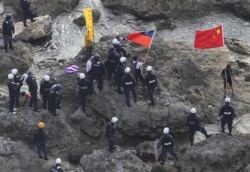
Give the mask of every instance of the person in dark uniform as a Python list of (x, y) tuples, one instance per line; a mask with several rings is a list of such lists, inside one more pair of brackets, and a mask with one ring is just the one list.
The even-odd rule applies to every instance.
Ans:
[(90, 91), (90, 82), (85, 79), (85, 75), (84, 73), (80, 73), (79, 76), (78, 80), (79, 92), (80, 100), (82, 108), (82, 111), (85, 112), (86, 100), (86, 98)]
[(118, 118), (116, 117), (112, 117), (111, 121), (107, 124), (106, 129), (106, 137), (108, 138), (109, 148), (109, 152), (113, 153), (115, 148), (117, 148), (113, 145), (115, 144), (115, 140), (114, 136), (116, 132), (116, 126), (118, 122)]
[(51, 168), (51, 172), (63, 172), (62, 168), (61, 167), (62, 160), (59, 158), (57, 158), (55, 162), (57, 164)]
[(125, 73), (125, 64), (127, 60), (127, 58), (125, 57), (121, 57), (119, 60), (119, 62), (117, 66), (116, 73), (116, 78), (117, 88), (117, 92), (120, 94), (122, 94), (121, 86), (122, 88), (121, 80)]
[(122, 78), (121, 80), (123, 89), (124, 89), (125, 94), (126, 98), (126, 103), (128, 107), (132, 107), (130, 105), (130, 101), (129, 96), (130, 98), (130, 92), (132, 92), (134, 98), (134, 102), (138, 101), (137, 100), (136, 89), (135, 90), (136, 84), (136, 82), (134, 77), (130, 74), (131, 70), (130, 67), (126, 67), (125, 70), (125, 74)]
[(231, 88), (233, 97), (235, 95), (234, 92), (232, 80), (235, 80), (234, 77), (233, 71), (231, 67), (232, 66), (228, 64), (225, 69), (223, 69), (221, 73), (221, 77), (223, 78), (224, 84), (224, 98), (226, 98), (227, 94), (227, 85), (228, 83)]
[(209, 136), (207, 133), (207, 132), (203, 126), (201, 126), (199, 120), (196, 115), (196, 110), (195, 108), (191, 108), (190, 113), (191, 114), (187, 117), (187, 121), (186, 123), (189, 128), (189, 130), (190, 138), (189, 136), (191, 146), (193, 146), (195, 132), (198, 131), (199, 131), (204, 134), (206, 138), (207, 138), (211, 137), (211, 133)]
[(119, 35), (117, 35), (112, 41), (113, 46), (116, 50), (119, 55), (120, 53), (120, 56), (124, 56), (127, 57), (127, 55), (125, 49), (123, 48), (124, 44), (123, 46), (122, 41), (123, 41), (127, 40)]
[(143, 65), (144, 65), (146, 61), (144, 62), (140, 62), (139, 63), (138, 58), (136, 55), (133, 59), (134, 70), (134, 74), (136, 82), (139, 83), (137, 82), (139, 77), (140, 80), (144, 91), (145, 85), (145, 81), (143, 76), (142, 73), (141, 69)]
[(233, 119), (236, 117), (234, 109), (230, 104), (230, 99), (231, 98), (227, 97), (225, 99), (225, 105), (221, 107), (219, 114), (219, 117), (218, 117), (221, 121), (221, 128), (222, 130), (220, 131), (224, 132), (224, 128), (225, 124), (227, 124), (229, 132), (228, 136), (229, 135), (232, 136), (232, 129)]
[(50, 90), (53, 84), (54, 83), (50, 83), (50, 77), (49, 75), (45, 75), (44, 77), (44, 81), (43, 82), (40, 86), (40, 93), (42, 96), (43, 101), (42, 106), (43, 104), (43, 109), (46, 109), (47, 107), (48, 102), (50, 94)]
[(23, 12), (23, 24), (26, 28), (28, 25), (26, 23), (26, 19), (29, 17), (31, 20), (31, 22), (37, 21), (34, 19), (34, 16), (30, 8), (31, 1), (29, 0), (20, 0), (20, 4), (22, 8)]
[(48, 103), (48, 110), (54, 115), (52, 116), (56, 116), (57, 115), (56, 110), (56, 109), (60, 109), (60, 91), (62, 88), (63, 87), (59, 84), (54, 84), (51, 89), (50, 91), (50, 95)]
[(163, 131), (163, 134), (160, 139), (158, 144), (157, 145), (158, 150), (162, 145), (162, 152), (160, 158), (161, 156), (161, 164), (164, 165), (165, 160), (166, 162), (167, 152), (168, 152), (174, 157), (177, 162), (178, 160), (177, 155), (174, 150), (174, 141), (172, 137), (169, 133), (169, 128), (167, 127), (165, 127)]
[[(46, 135), (44, 130), (45, 126), (45, 123), (43, 122), (39, 122), (37, 126), (38, 128), (35, 132), (33, 137), (34, 141), (37, 146), (37, 152), (39, 156), (39, 158), (43, 159), (48, 160), (47, 153), (47, 135)], [(41, 153), (45, 154), (44, 155), (44, 157), (43, 157)]]
[(91, 69), (92, 71), (90, 79), (91, 89), (91, 94), (90, 92), (91, 96), (94, 90), (93, 87), (93, 82), (95, 79), (98, 83), (98, 88), (101, 92), (103, 88), (103, 77), (105, 74), (105, 70), (104, 66), (100, 60), (100, 56), (97, 54), (95, 54), (94, 57)]
[(18, 70), (16, 69), (12, 69), (11, 73), (14, 75), (14, 82), (17, 83), (18, 87), (17, 88), (15, 102), (16, 107), (20, 107), (19, 99), (20, 95), (20, 90), (23, 84), (23, 82), (24, 78), (18, 75)]
[(9, 112), (13, 114), (16, 114), (16, 109), (14, 107), (15, 103), (16, 95), (18, 84), (19, 83), (15, 83), (14, 80), (14, 76), (11, 72), (9, 75), (8, 73), (8, 79), (7, 83), (9, 94), (10, 103), (9, 106)]
[(38, 101), (37, 94), (38, 87), (37, 84), (36, 79), (37, 78), (33, 77), (33, 73), (32, 72), (28, 72), (28, 76), (26, 80), (26, 82), (29, 88), (29, 91), (31, 95), (30, 104), (29, 102), (29, 107), (33, 107), (31, 106), (34, 105), (34, 112), (41, 112), (38, 110), (37, 101)]
[(4, 48), (6, 53), (8, 52), (8, 48), (12, 49), (13, 51), (14, 49), (12, 43), (12, 37), (14, 33), (15, 35), (15, 28), (13, 23), (13, 19), (12, 15), (8, 14), (7, 14), (5, 19), (2, 25), (2, 30), (4, 42)]
[(120, 58), (115, 49), (116, 48), (111, 48), (108, 54), (106, 63), (106, 67), (108, 75), (108, 81), (112, 81), (111, 80), (112, 75), (114, 75), (115, 78), (115, 73), (117, 66), (118, 63)]
[(154, 91), (157, 86), (157, 80), (156, 76), (152, 73), (152, 66), (147, 66), (146, 69), (147, 73), (148, 72), (146, 76), (145, 77), (145, 84), (147, 88), (148, 96), (149, 94), (150, 101), (149, 105), (155, 106), (154, 97), (153, 99), (154, 93)]

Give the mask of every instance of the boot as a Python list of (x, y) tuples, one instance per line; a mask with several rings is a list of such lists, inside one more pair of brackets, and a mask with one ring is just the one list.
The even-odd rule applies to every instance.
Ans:
[(9, 43), (9, 48), (13, 50), (14, 50), (11, 40)]
[(8, 45), (4, 45), (5, 53), (8, 53)]

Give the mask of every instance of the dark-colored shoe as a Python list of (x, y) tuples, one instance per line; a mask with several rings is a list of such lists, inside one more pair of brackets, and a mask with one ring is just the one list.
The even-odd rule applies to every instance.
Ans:
[(134, 102), (137, 102), (137, 100), (138, 99), (134, 98)]
[(49, 160), (46, 156), (44, 159), (45, 160)]
[(26, 24), (24, 24), (24, 27), (28, 27), (28, 25)]
[(32, 20), (30, 21), (33, 22), (38, 21), (34, 19)]
[(160, 164), (163, 165), (164, 165), (164, 161), (161, 161)]
[(44, 157), (40, 155), (39, 156), (40, 159), (44, 159)]
[(230, 133), (227, 135), (232, 136), (232, 134)]
[(8, 47), (13, 50), (15, 49), (12, 47)]
[(40, 110), (36, 109), (35, 108), (34, 112), (40, 112)]
[(58, 116), (58, 114), (54, 113), (53, 116)]
[(219, 131), (224, 133), (226, 131), (223, 130)]

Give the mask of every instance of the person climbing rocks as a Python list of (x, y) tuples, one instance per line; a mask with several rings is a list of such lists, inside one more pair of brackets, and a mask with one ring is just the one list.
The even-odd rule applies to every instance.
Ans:
[(229, 88), (230, 86), (232, 92), (232, 96), (234, 96), (235, 95), (233, 85), (233, 81), (232, 83), (233, 79), (235, 82), (235, 80), (234, 76), (233, 71), (230, 64), (227, 64), (226, 68), (222, 70), (221, 75), (222, 79), (223, 77), (224, 85), (224, 98), (226, 98), (228, 94), (227, 93), (227, 86), (229, 83)]
[[(34, 134), (33, 139), (37, 147), (37, 152), (39, 156), (40, 159), (43, 159), (48, 160), (47, 153), (47, 136), (44, 130), (45, 126), (45, 123), (41, 121), (37, 124), (38, 129), (35, 130)], [(42, 157), (42, 152), (45, 155), (43, 156)]]
[(150, 100), (149, 105), (154, 106), (155, 106), (154, 97), (154, 93), (155, 89), (157, 86), (157, 80), (156, 76), (152, 73), (152, 66), (148, 66), (146, 67), (147, 75), (145, 75), (145, 84), (147, 88), (147, 90)]
[(110, 122), (107, 124), (106, 129), (106, 137), (108, 138), (109, 148), (109, 152), (113, 153), (116, 148), (115, 143), (115, 137), (114, 137), (116, 132), (116, 128), (118, 123), (118, 118), (116, 117), (112, 117)]
[(4, 45), (5, 53), (8, 53), (8, 49), (10, 49), (14, 50), (12, 43), (12, 38), (15, 33), (15, 28), (13, 23), (13, 19), (12, 15), (8, 14), (7, 14), (4, 21), (3, 22), (2, 27), (2, 31), (3, 35)]
[(31, 20), (31, 22), (35, 22), (36, 20), (35, 21), (34, 16), (30, 8), (31, 2), (30, 0), (20, 0), (20, 4), (23, 11), (23, 23), (24, 27), (25, 27), (29, 26), (26, 24), (26, 19), (29, 17)]
[(55, 162), (55, 165), (51, 167), (51, 172), (63, 172), (61, 165), (62, 164), (62, 160), (59, 158), (57, 158)]

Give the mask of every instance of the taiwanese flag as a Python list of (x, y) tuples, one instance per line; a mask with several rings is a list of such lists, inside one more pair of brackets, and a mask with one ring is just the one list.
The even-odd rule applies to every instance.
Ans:
[(151, 46), (152, 41), (154, 37), (156, 30), (149, 30), (151, 31), (143, 32), (139, 32), (131, 33), (127, 35), (127, 39), (135, 43), (139, 44), (148, 48), (152, 47)]
[(201, 30), (196, 31), (195, 39), (194, 43), (194, 47), (196, 48), (203, 49), (213, 48), (222, 47), (224, 46), (223, 32), (222, 25), (219, 26), (215, 28), (213, 28), (209, 30), (205, 30), (201, 31)]

